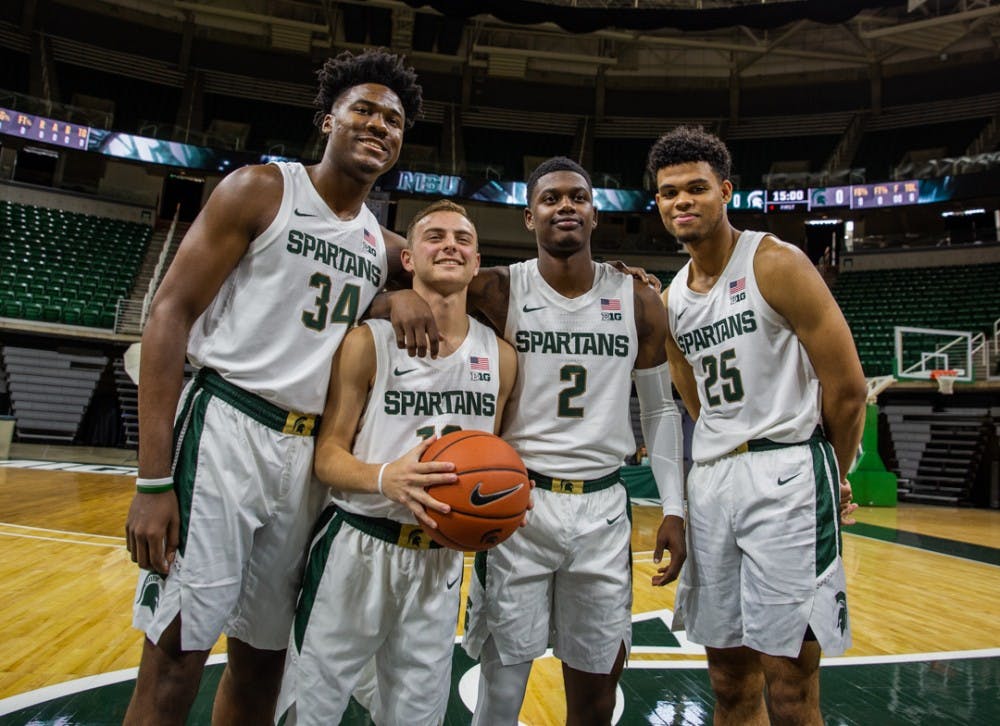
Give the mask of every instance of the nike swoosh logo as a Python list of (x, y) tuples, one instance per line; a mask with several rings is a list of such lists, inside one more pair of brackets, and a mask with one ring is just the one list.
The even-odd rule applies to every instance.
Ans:
[(522, 312), (527, 313), (533, 312), (547, 307), (543, 305), (544, 306), (530, 307), (525, 304), (522, 308)]
[(445, 583), (448, 590), (452, 589), (456, 583), (457, 583), (461, 576), (462, 575), (459, 575), (449, 582)]
[(407, 369), (401, 371), (397, 366), (392, 373), (397, 376), (402, 376), (407, 374), (416, 370), (416, 368)]
[(623, 514), (624, 513), (619, 513), (619, 514), (614, 517), (615, 518), (610, 518), (606, 519), (606, 521), (608, 525), (612, 525), (617, 521), (620, 519)]
[(478, 481), (474, 488), (470, 494), (470, 502), (475, 506), (484, 506), (498, 500), (508, 496), (520, 490), (524, 486), (523, 482), (512, 487), (489, 494), (481, 494), (480, 489), (483, 483)]
[(779, 477), (777, 481), (777, 486), (781, 486), (789, 482), (794, 479), (801, 474), (801, 472), (784, 479)]
[(306, 217), (314, 217), (319, 215), (308, 213), (301, 212), (296, 207), (293, 211), (295, 216)]
[(684, 309), (679, 312), (678, 312), (676, 316), (677, 320), (680, 320), (683, 315), (687, 312), (687, 309)]

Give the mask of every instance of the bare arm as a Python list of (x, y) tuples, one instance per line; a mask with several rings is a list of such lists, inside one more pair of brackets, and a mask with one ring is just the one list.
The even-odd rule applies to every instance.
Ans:
[[(239, 169), (220, 183), (187, 233), (153, 301), (149, 319), (142, 338), (139, 393), (140, 438), (139, 451), (139, 475), (145, 478), (167, 477), (171, 474), (174, 417), (181, 389), (188, 336), (194, 322), (212, 300), (253, 239), (268, 226), (280, 204), (282, 183), (280, 171), (273, 167), (260, 166)], [(142, 567), (166, 573), (178, 543), (177, 499), (171, 491), (163, 494), (137, 494), (133, 500), (126, 524), (127, 545), (134, 561)]]
[[(378, 493), (378, 480), (382, 462), (362, 462), (352, 453), (354, 439), (367, 403), (377, 363), (374, 339), (368, 326), (362, 325), (349, 332), (333, 359), (329, 389), (314, 455), (314, 468), (317, 478), (331, 488), (351, 492)], [(386, 466), (382, 474), (383, 495), (407, 506), (421, 523), (432, 528), (436, 526), (426, 513), (425, 507), (447, 512), (450, 508), (425, 492), (427, 486), (455, 482), (454, 464), (447, 462), (420, 462), (419, 457), (434, 439), (429, 439), (420, 443)]]
[(754, 270), (762, 295), (775, 311), (786, 318), (807, 352), (822, 387), (822, 414), (825, 432), (834, 449), (842, 481), (853, 462), (860, 442), (864, 420), (866, 385), (861, 365), (850, 330), (837, 304), (824, 281), (805, 255), (797, 248), (769, 237), (762, 241), (754, 260)]
[(665, 549), (670, 553), (669, 563), (659, 568), (652, 578), (653, 586), (662, 586), (676, 579), (686, 558), (686, 548), (683, 519), (683, 480), (681, 419), (673, 399), (666, 350), (668, 327), (666, 311), (653, 288), (637, 281), (634, 285), (635, 311), (639, 347), (635, 365), (635, 382), (640, 404), (640, 416), (645, 440), (664, 512), (657, 534), (653, 560), (658, 565)]
[(510, 290), (509, 267), (496, 267), (482, 268), (469, 285), (467, 298), (469, 307), (485, 315), (502, 336), (505, 329)]
[[(678, 346), (674, 337), (669, 329), (669, 317), (668, 315), (666, 343), (666, 353), (670, 367), (672, 382), (680, 395), (688, 414), (696, 421), (700, 413), (700, 399), (698, 398), (697, 385), (693, 370)], [(664, 308), (666, 309), (669, 292), (669, 287), (660, 295)]]
[(500, 365), (500, 381), (493, 433), (499, 435), (502, 427), (503, 416), (506, 409), (506, 404), (513, 389), (518, 371), (517, 355), (513, 347), (505, 340), (498, 338)]

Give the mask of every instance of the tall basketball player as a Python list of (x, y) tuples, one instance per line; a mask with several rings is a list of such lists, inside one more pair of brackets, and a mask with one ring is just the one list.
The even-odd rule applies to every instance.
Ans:
[[(331, 361), (345, 334), (398, 267), (398, 251), (388, 251), (377, 221), (363, 203), (375, 180), (397, 161), (404, 132), (421, 109), (421, 88), (399, 57), (378, 50), (328, 60), (320, 73), (317, 122), (329, 139), (318, 165), (271, 164), (240, 169), (221, 182), (186, 235), (157, 294), (144, 335), (141, 357), (139, 479), (126, 526), (128, 549), (142, 569), (133, 622), (146, 633), (137, 684), (126, 718), (127, 723), (183, 723), (197, 691), (206, 656), (222, 631), (227, 633), (229, 658), (214, 705), (215, 723), (269, 723), (278, 690), (308, 536), (322, 502), (323, 488), (311, 485), (314, 426), (325, 399)], [(185, 353), (200, 372), (180, 400)]]
[(519, 452), (536, 484), (533, 509), (520, 533), (477, 558), (476, 576), (470, 585), (469, 619), (464, 646), (471, 656), (481, 658), (481, 679), (474, 723), (486, 726), (516, 725), (532, 662), (552, 643), (555, 655), (562, 660), (569, 723), (611, 723), (617, 682), (631, 642), (630, 514), (627, 494), (618, 474), (622, 461), (636, 450), (628, 412), (633, 373), (642, 411), (643, 430), (664, 509), (654, 557), (658, 563), (665, 547), (671, 556), (652, 581), (659, 586), (675, 579), (684, 559), (680, 416), (674, 404), (665, 352), (666, 316), (654, 289), (591, 258), (590, 239), (597, 220), (589, 174), (574, 161), (558, 156), (541, 164), (527, 182), (526, 226), (536, 235), (538, 258), (508, 267), (484, 269), (470, 287), (470, 300), (517, 350), (519, 374), (504, 423), (504, 438)]
[(726, 206), (732, 194), (729, 151), (718, 138), (700, 129), (681, 127), (661, 137), (650, 150), (648, 167), (657, 184), (656, 200), (664, 225), (692, 255), (664, 293), (671, 331), (667, 346), (673, 380), (696, 423), (688, 485), (688, 558), (678, 588), (673, 627), (707, 648), (710, 680), (716, 696), (715, 724), (768, 724), (820, 724), (818, 669), (821, 651), (840, 655), (851, 643), (838, 514), (841, 478), (857, 452), (863, 424), (865, 381), (849, 328), (822, 278), (800, 250), (763, 232), (737, 231), (728, 221)]

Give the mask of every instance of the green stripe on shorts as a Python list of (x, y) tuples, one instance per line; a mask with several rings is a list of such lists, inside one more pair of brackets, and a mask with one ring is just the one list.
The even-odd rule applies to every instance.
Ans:
[(178, 500), (180, 520), (179, 553), (184, 555), (189, 524), (201, 437), (204, 428), (206, 409), (212, 397), (206, 392), (193, 388), (185, 406), (186, 418), (180, 420), (177, 425), (183, 428), (183, 439), (179, 442), (174, 473), (174, 485)]
[(837, 470), (829, 457), (829, 443), (825, 441), (815, 441), (810, 443), (810, 450), (812, 454), (816, 492), (816, 533), (815, 537), (816, 555), (816, 576), (822, 574), (835, 560), (838, 554), (837, 532), (834, 519), (837, 515), (832, 496), (830, 472)]
[(309, 619), (334, 539), (344, 522), (335, 505), (330, 505), (322, 514), (317, 526), (317, 535), (323, 526), (326, 519), (326, 529), (319, 540), (311, 547), (303, 576), (303, 581), (294, 619), (293, 627), (296, 649), (300, 654)]

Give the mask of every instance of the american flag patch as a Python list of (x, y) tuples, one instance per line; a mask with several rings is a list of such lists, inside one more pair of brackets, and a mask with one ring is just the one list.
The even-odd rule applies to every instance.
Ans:
[(489, 358), (485, 356), (470, 356), (470, 369), (476, 371), (489, 371), (490, 367)]
[(735, 294), (741, 292), (745, 289), (745, 276), (738, 279), (729, 282), (729, 294)]
[(615, 311), (613, 312), (621, 311), (621, 303), (619, 298), (601, 298), (600, 303), (601, 307), (601, 311)]
[(364, 243), (364, 248), (365, 252), (373, 256), (376, 256), (376, 250), (377, 244), (376, 239), (373, 234), (366, 229), (363, 230)]

